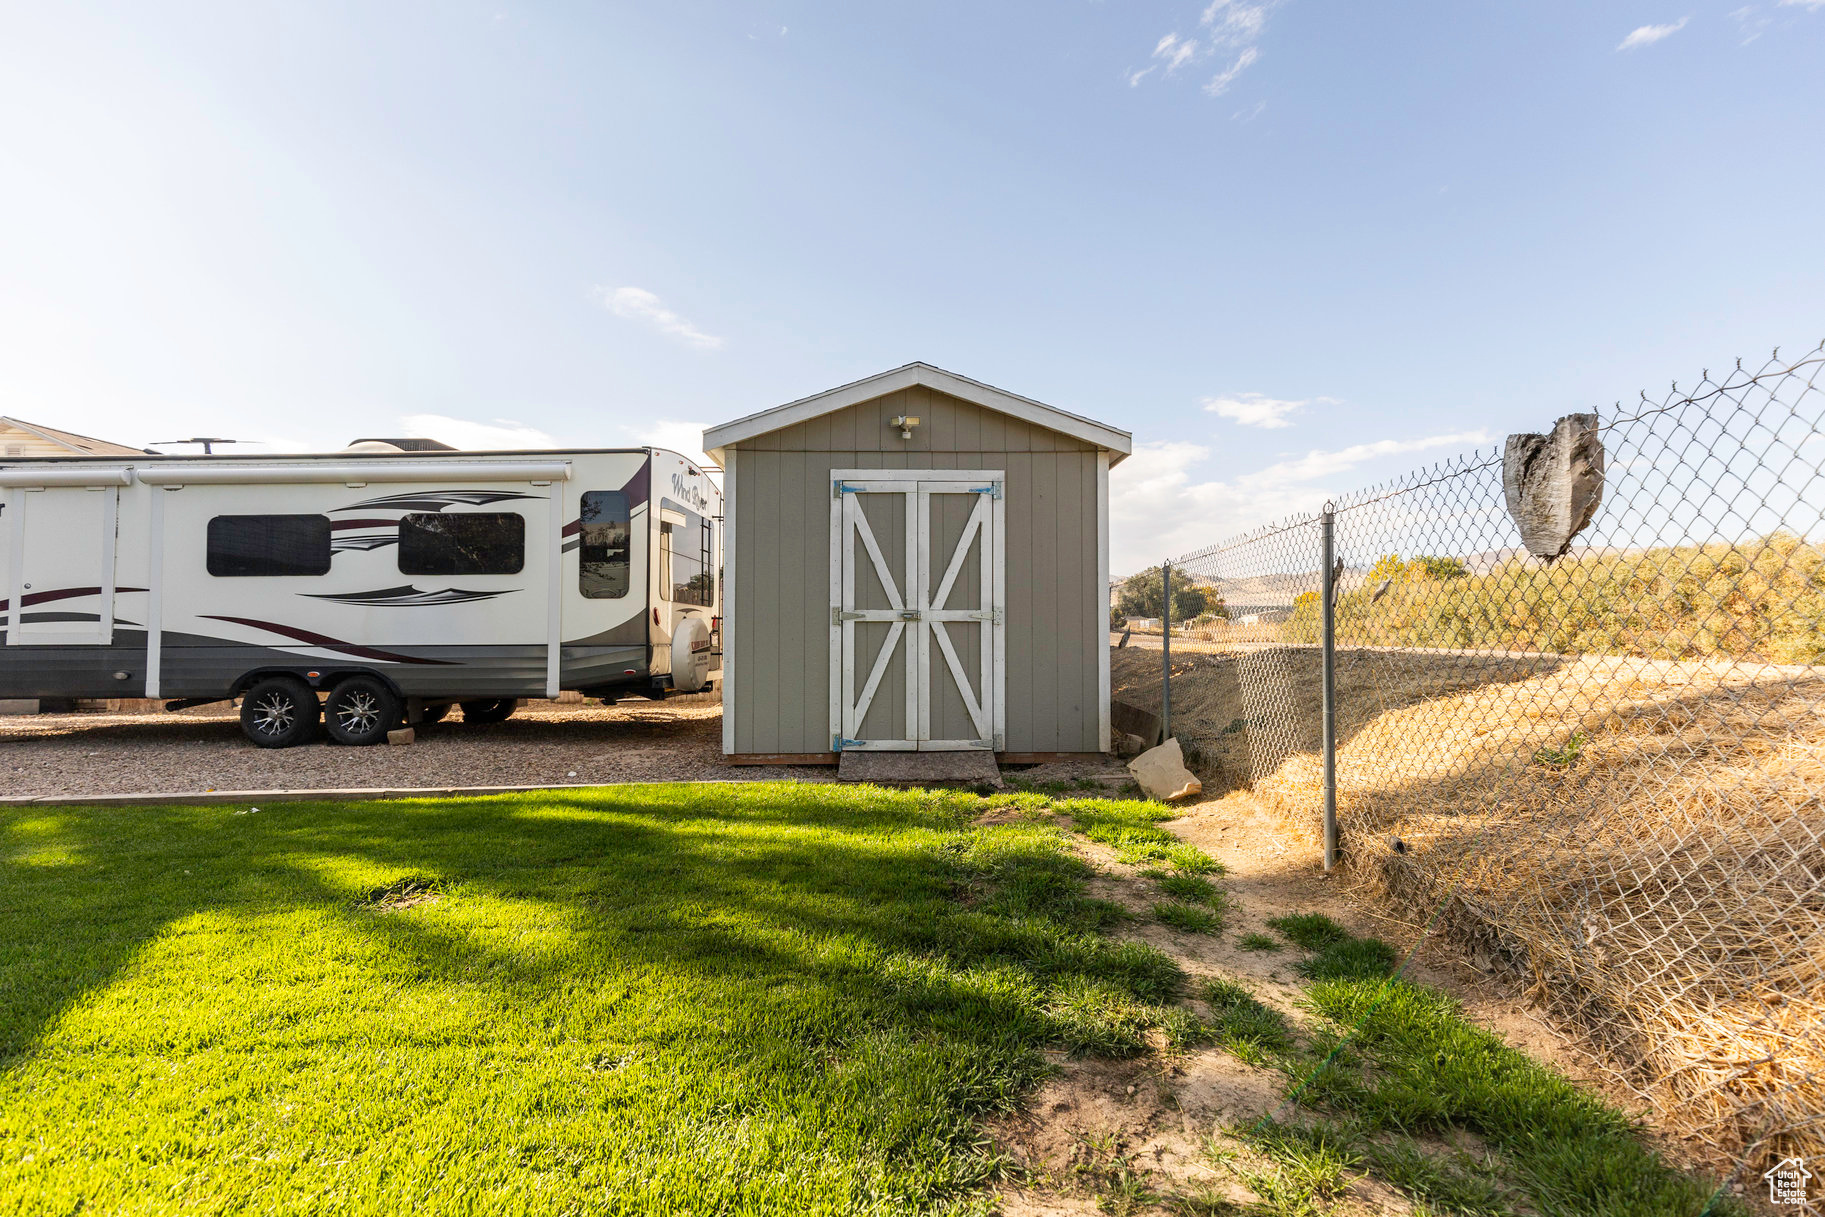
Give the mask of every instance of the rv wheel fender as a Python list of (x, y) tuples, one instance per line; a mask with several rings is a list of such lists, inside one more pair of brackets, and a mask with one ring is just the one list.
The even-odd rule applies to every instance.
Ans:
[(694, 693), (702, 690), (708, 682), (711, 658), (711, 637), (707, 620), (700, 616), (689, 616), (682, 619), (673, 633), (671, 645), (671, 669), (673, 690), (682, 693)]

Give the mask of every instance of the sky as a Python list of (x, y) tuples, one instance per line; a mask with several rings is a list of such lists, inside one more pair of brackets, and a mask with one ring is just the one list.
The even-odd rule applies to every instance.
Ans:
[(1430, 462), (1587, 410), (1825, 339), (1825, 0), (1343, 4), (1304, 0), (1050, 0), (1046, 3), (334, 3), (0, 3), (0, 413), (137, 445), (209, 434), (247, 441), (246, 451), (334, 450), (357, 436), (424, 434), (463, 446), (660, 444), (696, 455), (702, 428), (919, 359), (1133, 432), (1136, 452), (1113, 473), (1113, 570), (1125, 573)]

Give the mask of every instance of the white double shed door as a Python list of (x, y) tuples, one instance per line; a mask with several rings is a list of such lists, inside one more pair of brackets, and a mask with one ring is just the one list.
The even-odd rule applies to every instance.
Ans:
[(1001, 750), (1005, 733), (1005, 532), (1002, 470), (832, 470), (830, 578), (831, 731), (834, 751)]

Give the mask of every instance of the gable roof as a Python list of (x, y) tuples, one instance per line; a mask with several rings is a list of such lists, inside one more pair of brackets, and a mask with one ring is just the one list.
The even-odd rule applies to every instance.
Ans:
[(1133, 447), (1130, 433), (922, 362), (915, 362), (823, 392), (710, 428), (704, 432), (703, 449), (721, 468), (723, 448), (916, 385), (926, 386), (975, 405), (1074, 437), (1110, 453), (1112, 466), (1128, 455)]
[(8, 427), (34, 435), (43, 441), (63, 447), (75, 454), (109, 456), (139, 456), (147, 454), (144, 449), (130, 447), (10, 417), (0, 416), (0, 427)]

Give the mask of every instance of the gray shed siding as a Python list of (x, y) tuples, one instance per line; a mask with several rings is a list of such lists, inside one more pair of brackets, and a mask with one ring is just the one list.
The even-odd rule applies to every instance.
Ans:
[[(838, 468), (964, 468), (1005, 470), (1006, 559), (1006, 750), (1012, 752), (1094, 752), (1100, 750), (1099, 651), (1107, 646), (1106, 592), (1098, 583), (1098, 452), (1094, 446), (920, 386), (898, 392), (735, 444), (735, 533), (737, 575), (730, 587), (727, 625), (734, 655), (731, 695), (736, 753), (819, 753), (829, 751), (829, 577), (831, 470)], [(902, 440), (887, 420), (906, 413), (922, 419), (911, 440)]]

